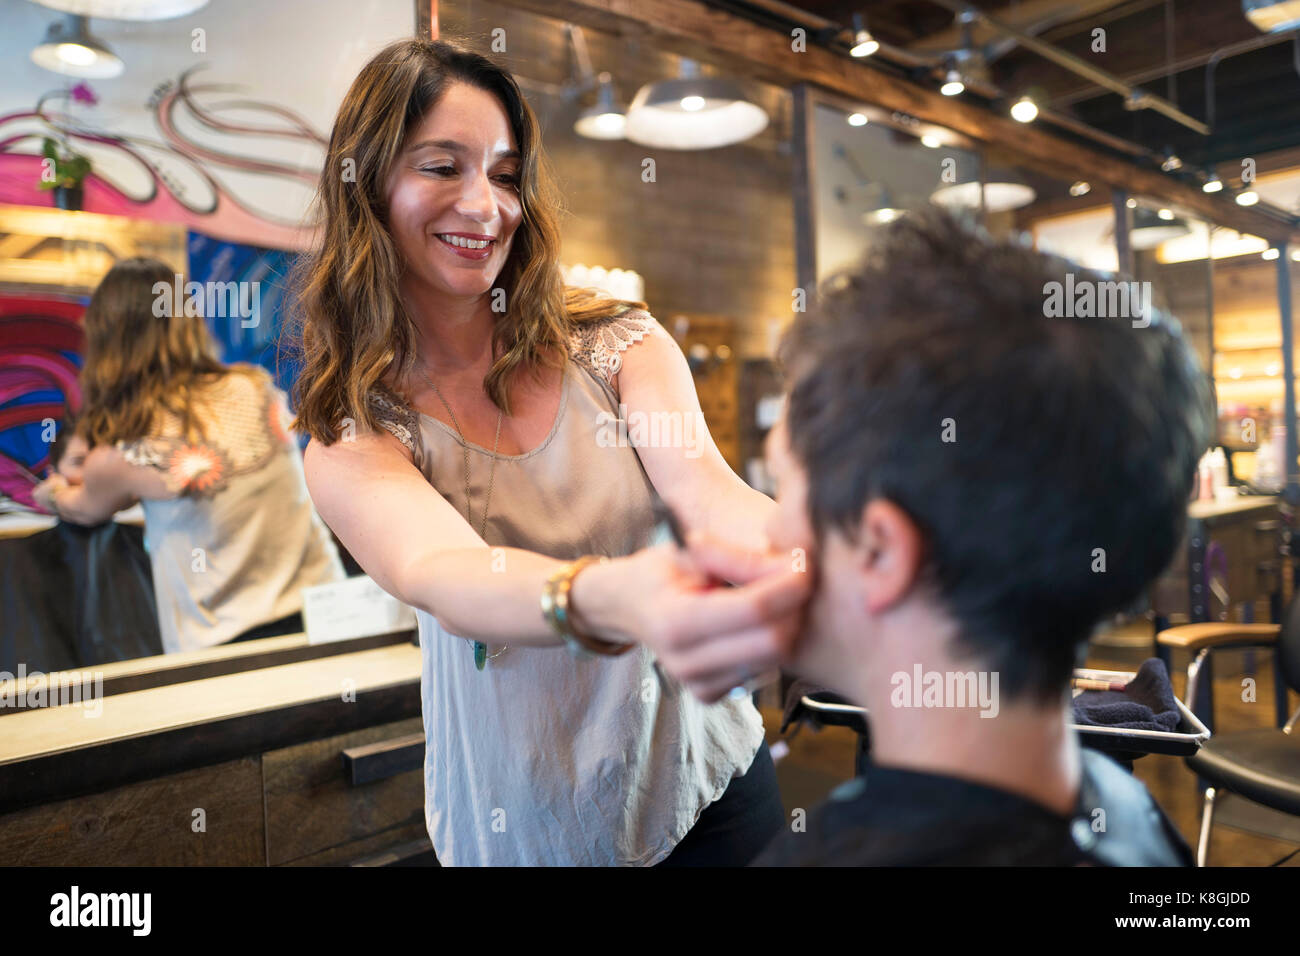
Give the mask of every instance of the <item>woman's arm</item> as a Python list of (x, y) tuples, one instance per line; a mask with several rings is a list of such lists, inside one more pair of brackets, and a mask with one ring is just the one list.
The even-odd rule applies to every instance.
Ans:
[(57, 512), (62, 520), (78, 525), (93, 526), (109, 521), (117, 512), (129, 507), (142, 498), (171, 498), (176, 493), (168, 488), (164, 477), (157, 472), (128, 463), (119, 449), (111, 446), (101, 446), (93, 449), (87, 454), (82, 470), (82, 483), (71, 485), (57, 475), (43, 482), (34, 493), (39, 503)]
[[(433, 616), (452, 634), (491, 643), (542, 646), (560, 643), (542, 616), (539, 601), (546, 578), (567, 563), (521, 549), (489, 547), (450, 504), (426, 481), (398, 440), (384, 431), (326, 445), (312, 441), (303, 455), (308, 489), (319, 513), (366, 572), (394, 597)], [(797, 629), (797, 616), (807, 596), (806, 576), (753, 561), (743, 570), (724, 566), (731, 558), (702, 551), (699, 563), (667, 548), (651, 548), (586, 569), (574, 579), (573, 599), (579, 625), (597, 637), (625, 643), (642, 642), (654, 651), (668, 671), (704, 700), (717, 699), (749, 672), (782, 660)], [(729, 589), (710, 588), (707, 575), (720, 573), (733, 580), (752, 575), (752, 583)]]
[(677, 429), (679, 421), (681, 441), (669, 447), (644, 445), (636, 448), (643, 465), (656, 490), (688, 527), (748, 550), (767, 550), (766, 525), (776, 506), (773, 500), (748, 485), (729, 467), (708, 431), (688, 363), (677, 342), (657, 323), (653, 331), (622, 354), (622, 365), (615, 382), (622, 403), (626, 406), (630, 434), (634, 417)]
[(445, 629), (458, 636), (496, 643), (551, 645), (560, 643), (541, 615), (539, 599), (546, 579), (566, 562), (514, 548), (490, 548), (458, 513), (422, 476), (399, 441), (387, 432), (377, 432), (326, 446), (313, 439), (304, 451), (304, 470), (308, 489), (319, 514), (371, 578), (402, 602), (433, 615)]

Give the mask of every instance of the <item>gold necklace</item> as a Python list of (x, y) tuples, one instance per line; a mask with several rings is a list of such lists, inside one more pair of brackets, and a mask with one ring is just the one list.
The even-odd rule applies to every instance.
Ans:
[[(421, 373), (447, 411), (461, 440), (463, 456), (463, 470), (468, 524), (473, 528), (470, 488), (469, 453), (467, 440), (450, 405), (423, 367)], [(480, 538), (484, 537), (488, 513), (494, 482), (500, 434), (503, 418), (503, 410), (499, 409), (488, 487), (486, 492), (479, 532)], [(508, 649), (508, 645), (502, 646), (501, 650), (490, 656), (486, 654), (486, 644), (480, 641), (472, 640), (476, 670), (483, 670), (487, 660), (494, 659)]]

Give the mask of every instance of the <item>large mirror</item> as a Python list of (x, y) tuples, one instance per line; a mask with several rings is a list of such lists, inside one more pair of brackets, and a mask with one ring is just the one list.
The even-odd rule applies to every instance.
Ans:
[[(335, 0), (310, 5), (227, 1), (132, 3), (136, 20), (71, 14), (66, 3), (8, 3), (0, 54), (7, 76), (0, 98), (0, 575), (0, 678), (163, 656), (187, 658), (238, 641), (224, 656), (303, 645), (302, 588), (338, 584), (359, 570), (316, 516), (302, 486), (300, 454), (305, 438), (287, 431), (295, 365), (279, 348), (286, 310), (286, 275), (313, 237), (310, 204), (335, 111), (358, 69), (385, 43), (415, 34), (420, 3), (380, 0), (364, 8)], [(164, 500), (133, 502), (86, 493), (84, 510), (56, 516), (33, 495), (52, 474), (71, 486), (86, 481), (82, 466), (94, 441), (109, 441), (157, 405), (161, 368), (176, 372), (181, 354), (205, 384), (194, 400), (215, 427), (204, 440), (139, 443), (136, 456), (168, 456), (155, 468), (159, 489), (179, 483), (224, 485), (240, 474), (266, 475), (260, 503), (247, 481), (238, 521)], [(198, 307), (183, 341), (168, 341), (127, 324), (158, 302), (157, 273), (169, 276), (166, 302)], [(88, 304), (115, 265), (148, 258), (105, 295), (95, 322), (87, 322)], [(247, 568), (238, 574), (221, 565), (236, 560)], [(167, 395), (180, 410), (179, 388)], [(109, 15), (125, 5), (101, 4)]]

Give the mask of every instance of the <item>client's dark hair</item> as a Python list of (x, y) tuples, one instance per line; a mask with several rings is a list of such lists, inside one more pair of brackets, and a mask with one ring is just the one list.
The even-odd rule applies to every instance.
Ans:
[(925, 581), (958, 624), (964, 654), (998, 673), (1005, 694), (1058, 700), (1082, 642), (1103, 616), (1128, 608), (1169, 561), (1183, 534), (1195, 467), (1211, 436), (1209, 387), (1175, 321), (1155, 311), (1144, 318), (1048, 317), (1048, 292), (1073, 272), (1074, 287), (1122, 278), (1085, 270), (1012, 241), (996, 241), (941, 212), (929, 212), (893, 222), (854, 269), (828, 279), (808, 313), (797, 317), (781, 342), (780, 357), (789, 377), (788, 428), (792, 450), (808, 474), (810, 518), (819, 540), (833, 527), (855, 539), (863, 509), (870, 499), (886, 498), (907, 512), (926, 538)]

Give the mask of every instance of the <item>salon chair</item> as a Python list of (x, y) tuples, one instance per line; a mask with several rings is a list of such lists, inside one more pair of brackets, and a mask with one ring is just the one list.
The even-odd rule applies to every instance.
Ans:
[(1300, 710), (1286, 719), (1287, 689), (1300, 692), (1300, 600), (1292, 600), (1279, 625), (1215, 622), (1177, 626), (1160, 631), (1156, 639), (1163, 650), (1184, 649), (1192, 656), (1187, 671), (1186, 705), (1194, 710), (1197, 694), (1212, 695), (1212, 685), (1202, 674), (1215, 651), (1231, 648), (1273, 648), (1278, 699), (1274, 727), (1214, 734), (1185, 763), (1204, 783), (1203, 811), (1196, 854), (1198, 867), (1206, 865), (1217, 796), (1227, 792), (1289, 815), (1300, 816), (1300, 734), (1293, 734)]

